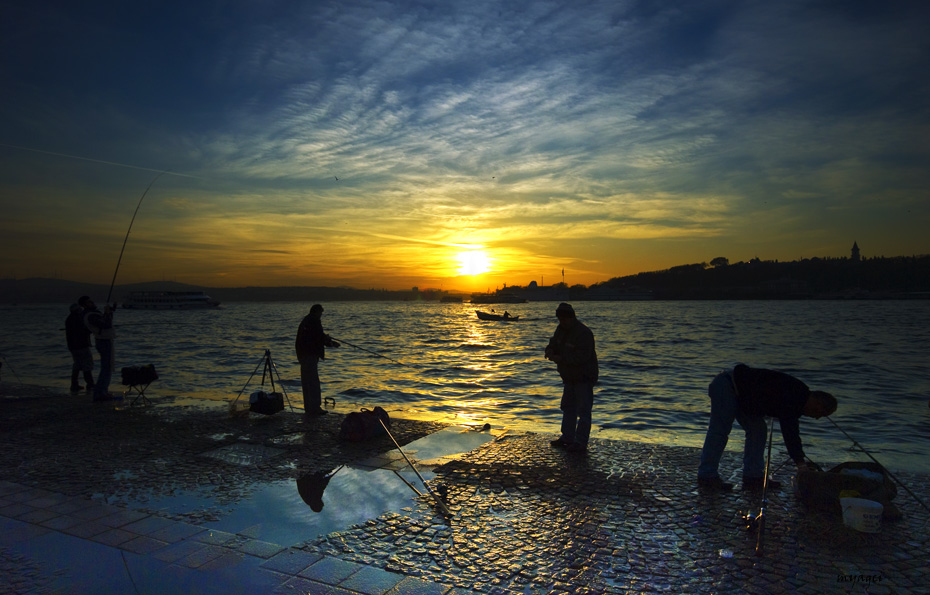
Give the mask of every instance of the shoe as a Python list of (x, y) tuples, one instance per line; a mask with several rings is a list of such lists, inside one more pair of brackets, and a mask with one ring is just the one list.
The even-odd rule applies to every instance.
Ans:
[(568, 452), (577, 453), (585, 453), (587, 450), (587, 446), (579, 443), (572, 443), (565, 447)]
[(725, 482), (718, 476), (716, 477), (702, 478), (698, 477), (698, 488), (709, 491), (726, 492), (733, 490), (733, 484)]
[(315, 409), (307, 410), (305, 414), (309, 416), (320, 416), (328, 414), (328, 411), (322, 408), (317, 408)]
[(79, 385), (71, 385), (70, 390), (71, 393), (75, 393), (81, 391), (85, 387), (83, 387)]
[(124, 399), (124, 395), (118, 395), (110, 393), (105, 394), (107, 395), (99, 396), (95, 396), (93, 399), (94, 402), (121, 401)]
[(567, 447), (570, 443), (566, 441), (561, 438), (549, 442), (551, 446), (557, 448), (563, 448)]
[[(743, 477), (742, 482), (742, 490), (749, 490), (758, 491), (763, 489), (764, 485), (764, 478), (761, 477), (757, 478), (749, 478)], [(775, 490), (781, 487), (782, 483), (769, 477), (766, 488)]]

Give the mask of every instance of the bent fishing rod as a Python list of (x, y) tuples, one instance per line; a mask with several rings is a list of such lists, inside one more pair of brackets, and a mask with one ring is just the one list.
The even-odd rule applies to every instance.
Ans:
[(410, 367), (408, 365), (395, 359), (389, 357), (381, 354), (358, 346), (341, 339), (334, 337), (330, 337), (334, 340), (337, 341), (341, 344), (345, 344), (349, 346), (371, 354), (388, 360), (406, 367)]
[(121, 249), (116, 267), (106, 299), (105, 304), (109, 304), (112, 294), (123, 254), (136, 216), (147, 193), (157, 180), (163, 175), (169, 171), (167, 170), (161, 172), (153, 179), (145, 190), (140, 198), (132, 217)]
[(885, 473), (886, 473), (922, 506), (930, 512), (930, 507), (926, 504), (912, 491), (883, 465), (870, 453), (844, 430), (833, 420), (828, 416), (825, 417), (839, 430), (859, 449), (864, 453), (874, 462), (882, 468)]

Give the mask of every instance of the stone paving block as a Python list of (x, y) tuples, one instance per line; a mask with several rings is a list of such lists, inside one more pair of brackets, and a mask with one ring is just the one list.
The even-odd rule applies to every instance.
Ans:
[(262, 564), (260, 567), (290, 575), (296, 575), (311, 565), (322, 559), (321, 555), (294, 549), (287, 549), (275, 555)]
[(417, 578), (408, 576), (403, 578), (394, 588), (389, 595), (445, 595), (450, 591), (451, 587), (446, 585)]
[(109, 530), (111, 528), (96, 521), (86, 521), (63, 530), (64, 533), (78, 537), (85, 538), (89, 538)]
[(104, 524), (110, 527), (121, 527), (123, 526), (150, 516), (146, 513), (139, 511), (124, 509), (120, 509), (112, 514), (100, 518), (99, 521)]
[(148, 534), (152, 538), (173, 543), (184, 540), (205, 531), (202, 527), (179, 522), (175, 522), (172, 524)]
[(20, 502), (29, 503), (36, 499), (48, 497), (54, 493), (46, 490), (38, 489), (28, 488), (24, 490), (14, 491), (5, 495), (5, 498), (13, 502)]
[(33, 509), (14, 518), (21, 521), (36, 524), (38, 524), (61, 515), (43, 508), (39, 508), (37, 509)]
[(87, 520), (95, 520), (112, 514), (118, 511), (120, 509), (109, 505), (96, 503), (71, 513), (71, 516), (73, 516)]
[(120, 527), (126, 530), (141, 535), (148, 535), (171, 526), (177, 522), (154, 516), (150, 516)]
[(34, 507), (39, 508), (46, 508), (58, 505), (71, 500), (71, 497), (56, 493), (50, 493), (46, 496), (37, 498), (29, 503)]
[(203, 544), (203, 546), (190, 554), (176, 561), (177, 565), (193, 568), (199, 568), (208, 562), (226, 554), (230, 552), (229, 549), (217, 546)]
[(193, 536), (192, 539), (202, 543), (217, 545), (226, 545), (239, 539), (237, 535), (222, 531), (212, 529), (208, 529), (203, 532)]
[(150, 554), (169, 545), (167, 542), (160, 541), (144, 536), (139, 536), (120, 545), (120, 549), (139, 554)]
[(259, 540), (251, 539), (241, 544), (238, 549), (247, 554), (262, 558), (270, 558), (287, 548), (280, 545)]
[(96, 542), (115, 547), (127, 542), (138, 537), (136, 534), (117, 528), (108, 528), (107, 530), (91, 537), (91, 540)]
[(40, 523), (42, 526), (59, 531), (63, 531), (73, 526), (86, 522), (86, 520), (70, 516), (71, 515), (61, 515), (47, 520)]
[(85, 499), (71, 498), (48, 507), (48, 509), (63, 515), (67, 515), (86, 508), (93, 503)]
[(337, 558), (327, 556), (299, 573), (299, 576), (334, 585), (338, 584), (365, 566), (352, 562), (345, 561)]
[(30, 540), (41, 536), (51, 532), (51, 529), (11, 519), (6, 519), (0, 522), (0, 544), (4, 544), (9, 545)]
[(16, 518), (20, 516), (31, 512), (35, 509), (27, 504), (20, 502), (14, 502), (0, 509), (0, 516), (4, 516), (8, 518)]
[(219, 556), (208, 561), (198, 568), (199, 571), (219, 571), (236, 566), (246, 558), (246, 555), (236, 551), (228, 550)]
[(282, 584), (273, 591), (273, 595), (352, 595), (352, 592), (342, 588), (299, 577), (295, 577)]
[(0, 496), (5, 496), (11, 493), (22, 491), (25, 488), (20, 484), (4, 480), (0, 481)]
[(183, 541), (178, 543), (174, 543), (154, 553), (152, 557), (169, 563), (173, 563), (198, 552), (202, 549), (208, 547), (206, 544), (194, 541)]
[(340, 583), (339, 586), (368, 595), (383, 595), (398, 584), (404, 577), (404, 575), (386, 571), (382, 569), (370, 566), (365, 566)]

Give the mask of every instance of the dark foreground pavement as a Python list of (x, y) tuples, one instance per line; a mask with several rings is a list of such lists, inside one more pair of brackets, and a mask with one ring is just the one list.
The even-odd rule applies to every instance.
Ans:
[[(756, 535), (746, 530), (741, 515), (759, 510), (759, 493), (702, 494), (694, 485), (698, 449), (595, 439), (586, 455), (550, 448), (548, 435), (505, 433), (462, 455), (418, 464), (435, 490), (444, 492), (453, 516), (447, 518), (428, 497), (411, 496), (402, 508), (381, 512), (339, 531), (302, 541), (278, 543), (273, 536), (219, 531), (214, 525), (262, 485), (344, 465), (401, 465), (387, 436), (360, 445), (337, 441), (340, 413), (307, 420), (297, 413), (232, 418), (226, 411), (162, 404), (148, 408), (91, 404), (83, 397), (58, 396), (36, 389), (9, 390), (0, 402), (0, 593), (469, 593), (930, 593), (930, 514), (902, 489), (895, 501), (905, 516), (876, 533), (860, 533), (845, 527), (837, 514), (805, 510), (792, 493), (787, 468), (779, 472), (786, 485), (771, 495), (761, 557), (755, 555)], [(195, 510), (150, 509), (128, 503), (181, 491), (202, 493), (205, 505)], [(403, 446), (440, 430), (442, 424), (396, 419), (391, 432)], [(897, 474), (925, 502), (930, 502), (926, 476)], [(231, 451), (251, 453), (251, 459), (236, 461), (212, 455)], [(737, 457), (727, 452), (721, 468), (739, 469)]]

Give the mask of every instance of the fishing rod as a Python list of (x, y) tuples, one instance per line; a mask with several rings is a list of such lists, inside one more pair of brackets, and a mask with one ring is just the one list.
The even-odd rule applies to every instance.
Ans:
[(388, 360), (406, 367), (410, 367), (405, 364), (397, 360), (373, 351), (360, 347), (342, 339), (332, 337), (332, 339), (350, 346), (351, 347), (361, 350), (376, 356), (381, 357)]
[(107, 296), (105, 304), (109, 304), (117, 276), (123, 254), (136, 216), (147, 193), (157, 180), (169, 170), (166, 170), (159, 173), (150, 183), (141, 196), (130, 222), (119, 256), (118, 260)]
[[(398, 450), (411, 468), (416, 474), (428, 492), (447, 516), (452, 516), (452, 513), (449, 509), (444, 501), (436, 494), (433, 491), (396, 440), (382, 419), (378, 418), (380, 423)], [(411, 484), (412, 488), (419, 493)]]
[(926, 504), (912, 491), (873, 456), (860, 444), (854, 439), (833, 420), (828, 416), (825, 417), (839, 430), (859, 449), (864, 453), (874, 462), (879, 465), (882, 469), (887, 474), (922, 506), (930, 512), (930, 507)]
[(9, 364), (4, 354), (0, 352), (0, 359), (4, 360), (0, 364), (0, 368), (2, 368), (4, 362), (19, 382), (23, 386), (23, 382), (15, 371)]
[(762, 556), (762, 551), (765, 526), (765, 520), (767, 505), (767, 491), (769, 480), (769, 472), (771, 459), (772, 443), (775, 422), (772, 418), (769, 438), (768, 451), (763, 484), (761, 508), (758, 518), (759, 526), (755, 551), (755, 556)]

